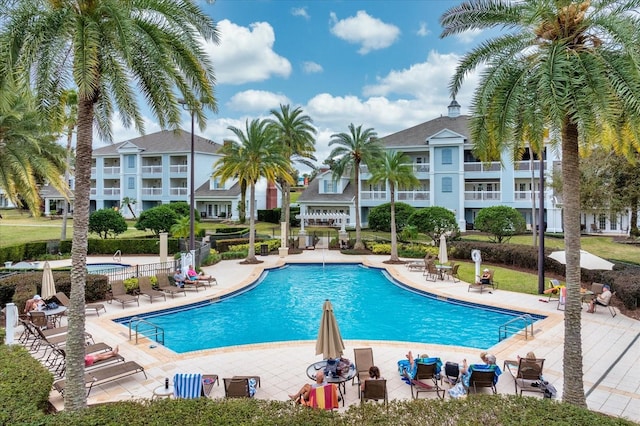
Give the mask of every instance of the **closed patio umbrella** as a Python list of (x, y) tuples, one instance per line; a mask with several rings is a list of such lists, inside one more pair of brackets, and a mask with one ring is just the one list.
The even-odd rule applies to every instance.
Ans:
[[(580, 250), (580, 267), (584, 269), (593, 270), (612, 270), (614, 265), (614, 264), (608, 261), (590, 253), (584, 250)], [(562, 264), (566, 264), (566, 253), (563, 249), (563, 251), (556, 251), (551, 253), (548, 257), (557, 261)]]
[(441, 235), (440, 240), (439, 253), (438, 258), (441, 264), (444, 264), (448, 262), (447, 245), (445, 234)]
[(341, 335), (333, 310), (331, 302), (327, 299), (323, 305), (323, 310), (316, 346), (316, 355), (323, 354), (324, 359), (332, 359), (340, 357), (342, 355), (345, 348)]
[(44, 265), (43, 270), (41, 295), (42, 299), (46, 301), (52, 297), (56, 294), (56, 290), (51, 268), (48, 260)]

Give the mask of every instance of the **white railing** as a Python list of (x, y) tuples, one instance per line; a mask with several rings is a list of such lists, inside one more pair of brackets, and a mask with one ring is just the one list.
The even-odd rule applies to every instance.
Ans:
[(428, 201), (430, 198), (430, 193), (427, 191), (396, 191), (396, 197), (397, 201)]
[(171, 165), (170, 168), (170, 173), (187, 173), (188, 169), (188, 165), (184, 164), (179, 164), (181, 165)]
[(470, 163), (464, 163), (464, 172), (491, 172), (500, 171), (500, 163), (498, 162), (485, 163), (479, 162), (474, 162)]
[(187, 188), (181, 187), (178, 187), (174, 188), (170, 188), (170, 195), (187, 195)]
[(162, 195), (162, 188), (142, 188), (141, 191), (142, 191), (142, 195)]
[(501, 191), (465, 191), (465, 200), (470, 201), (476, 200), (477, 201), (501, 201)]
[(386, 191), (361, 191), (361, 200), (385, 200), (387, 199), (387, 195)]
[(95, 175), (96, 173), (96, 167), (94, 166), (92, 167), (91, 168), (91, 175)]
[(104, 188), (103, 191), (103, 195), (107, 196), (111, 196), (120, 195), (120, 188)]
[(148, 173), (146, 174), (152, 173), (156, 173), (154, 174), (161, 173), (162, 173), (162, 166), (160, 165), (154, 165), (150, 166), (142, 166), (142, 173)]
[(103, 174), (119, 174), (120, 172), (120, 167), (118, 166), (111, 166), (107, 167), (104, 167), (103, 170)]
[(90, 195), (97, 195), (97, 188), (90, 188)]
[(429, 173), (430, 167), (429, 169), (429, 164), (423, 163), (413, 163), (411, 164), (406, 164), (411, 166), (414, 173)]
[[(514, 200), (517, 201), (530, 201), (532, 197), (532, 195), (531, 191), (515, 191), (514, 194)], [(534, 191), (534, 196), (536, 200), (538, 199), (539, 195), (539, 191)]]

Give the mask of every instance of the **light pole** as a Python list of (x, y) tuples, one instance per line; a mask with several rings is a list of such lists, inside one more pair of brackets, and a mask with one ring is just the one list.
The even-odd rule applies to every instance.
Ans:
[(184, 99), (179, 99), (178, 102), (182, 105), (184, 109), (190, 112), (191, 118), (191, 133), (190, 156), (190, 213), (189, 249), (192, 253), (195, 249), (195, 226), (194, 228), (195, 218), (194, 212), (195, 208), (195, 182), (194, 184), (195, 176), (195, 169), (194, 165), (195, 161), (195, 155), (194, 122), (194, 112), (193, 107), (190, 107)]

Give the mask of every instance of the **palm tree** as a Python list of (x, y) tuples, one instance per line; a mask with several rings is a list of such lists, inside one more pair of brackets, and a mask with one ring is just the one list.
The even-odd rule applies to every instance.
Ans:
[(380, 155), (382, 151), (377, 138), (377, 134), (372, 128), (362, 129), (362, 125), (355, 127), (352, 122), (348, 127), (350, 133), (344, 133), (332, 134), (329, 146), (336, 145), (328, 156), (333, 162), (333, 175), (334, 179), (340, 179), (348, 169), (352, 175), (355, 186), (355, 198), (356, 242), (354, 246), (355, 250), (360, 250), (364, 248), (361, 238), (360, 207), (359, 199), (360, 189), (360, 168), (361, 164), (370, 165)]
[(35, 101), (30, 89), (8, 82), (3, 87), (5, 102), (0, 102), (0, 171), (0, 186), (4, 191), (7, 198), (15, 205), (19, 207), (26, 205), (35, 217), (41, 214), (41, 199), (38, 192), (40, 184), (48, 182), (64, 195), (68, 190), (68, 186), (62, 179), (66, 166), (62, 147), (55, 143), (54, 132), (43, 114), (36, 109)]
[[(74, 90), (64, 90), (61, 95), (56, 109), (54, 109), (54, 121), (60, 132), (65, 134), (67, 140), (66, 151), (66, 163), (67, 165), (64, 176), (65, 180), (68, 186), (70, 179), (70, 171), (72, 167), (73, 148), (72, 144), (73, 136), (77, 124), (78, 106), (77, 92)], [(66, 240), (66, 236), (68, 215), (68, 207), (69, 203), (66, 199), (63, 206), (61, 234), (60, 241)], [(71, 198), (70, 191), (65, 198)]]
[(136, 200), (130, 197), (124, 197), (122, 201), (122, 204), (127, 206), (128, 210), (129, 210), (133, 217), (133, 219), (137, 219), (134, 211), (132, 207), (133, 204), (134, 206), (137, 202)]
[(202, 127), (205, 119), (203, 106), (215, 108), (213, 93), (214, 78), (212, 65), (202, 45), (203, 41), (218, 42), (217, 30), (212, 20), (192, 1), (162, 0), (138, 0), (125, 2), (118, 0), (80, 1), (21, 0), (14, 2), (3, 2), (3, 25), (0, 35), (0, 88), (4, 87), (7, 78), (15, 76), (32, 77), (40, 108), (45, 109), (71, 82), (77, 92), (78, 106), (71, 283), (71, 304), (68, 313), (68, 336), (67, 340), (65, 410), (80, 410), (86, 406), (84, 371), (85, 284), (93, 130), (105, 139), (111, 140), (111, 120), (116, 109), (126, 127), (134, 125), (139, 132), (144, 133), (144, 121), (138, 105), (138, 97), (147, 100), (160, 128), (179, 128), (182, 110), (177, 99), (185, 99)]
[(289, 169), (289, 162), (277, 145), (274, 130), (266, 120), (253, 119), (250, 124), (247, 119), (244, 130), (231, 126), (227, 128), (236, 135), (238, 141), (226, 141), (220, 152), (222, 156), (214, 165), (213, 177), (218, 177), (223, 181), (236, 178), (241, 182), (246, 182), (250, 189), (249, 213), (250, 229), (248, 257), (242, 263), (251, 264), (260, 263), (255, 256), (255, 186), (259, 179), (264, 177), (268, 181), (274, 181), (279, 176), (283, 177), (288, 183), (292, 183), (292, 176), (285, 174)]
[[(314, 165), (310, 160), (317, 160), (313, 154), (315, 151), (315, 138), (316, 130), (312, 125), (312, 119), (307, 115), (303, 115), (303, 111), (299, 106), (291, 111), (290, 105), (280, 105), (280, 110), (273, 109), (269, 112), (276, 118), (268, 120), (268, 123), (273, 126), (277, 134), (278, 143), (283, 150), (283, 155), (290, 161), (290, 170), (286, 173), (290, 175), (293, 172), (291, 162), (296, 161), (313, 169)], [(285, 180), (280, 178), (282, 193), (282, 207), (281, 222), (287, 223), (287, 231), (285, 236), (285, 241), (289, 241), (290, 205), (290, 184)]]
[(390, 194), (391, 224), (391, 255), (387, 263), (401, 263), (398, 256), (397, 237), (397, 233), (395, 217), (395, 194), (396, 188), (412, 188), (418, 186), (420, 182), (415, 176), (412, 168), (410, 164), (411, 160), (408, 156), (401, 152), (395, 151), (386, 151), (381, 160), (373, 163), (371, 167), (371, 176), (369, 180), (371, 183), (388, 182), (389, 186)]
[(509, 28), (513, 31), (484, 42), (467, 54), (461, 61), (451, 82), (451, 91), (454, 96), (459, 90), (466, 75), (481, 65), (487, 65), (473, 99), (474, 116), (470, 124), (475, 150), (482, 158), (511, 144), (521, 144), (522, 140), (539, 141), (543, 136), (545, 127), (550, 128), (550, 134), (559, 136), (561, 144), (565, 243), (567, 254), (566, 272), (567, 292), (563, 365), (564, 378), (563, 401), (581, 406), (586, 406), (583, 384), (581, 329), (580, 276), (580, 198), (579, 143), (604, 141), (605, 129), (614, 129), (615, 136), (634, 134), (632, 139), (618, 138), (617, 143), (638, 147), (636, 138), (640, 130), (640, 76), (637, 65), (640, 61), (640, 52), (637, 48), (640, 24), (637, 13), (638, 2), (634, 0), (589, 0), (579, 3), (568, 0), (523, 0), (518, 2), (474, 0), (451, 8), (441, 17), (442, 37), (484, 28)]

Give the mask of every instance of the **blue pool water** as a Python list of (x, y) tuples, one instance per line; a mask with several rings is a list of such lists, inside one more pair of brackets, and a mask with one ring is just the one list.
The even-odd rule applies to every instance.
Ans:
[(93, 274), (97, 274), (107, 272), (109, 272), (130, 267), (131, 265), (127, 264), (115, 263), (100, 263), (96, 264), (87, 264), (86, 267), (88, 272)]
[[(486, 349), (497, 343), (499, 326), (524, 312), (507, 311), (469, 303), (440, 301), (434, 297), (413, 291), (389, 279), (383, 271), (358, 265), (293, 265), (270, 271), (251, 289), (235, 296), (222, 299), (216, 303), (206, 302), (178, 310), (174, 309), (148, 314), (143, 318), (165, 329), (165, 345), (177, 353), (235, 345), (281, 341), (316, 340), (324, 301), (330, 298), (343, 339), (370, 340), (392, 340), (463, 346)], [(129, 318), (122, 318), (116, 321), (127, 325)]]

